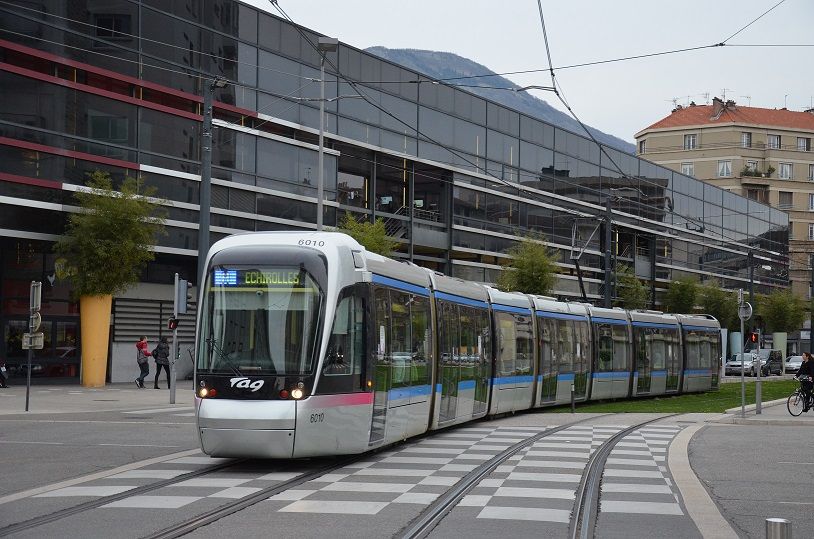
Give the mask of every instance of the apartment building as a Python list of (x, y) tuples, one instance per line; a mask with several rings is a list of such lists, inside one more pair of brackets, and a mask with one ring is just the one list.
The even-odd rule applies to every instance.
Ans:
[[(750, 199), (786, 211), (789, 216), (789, 280), (794, 292), (805, 297), (810, 294), (811, 257), (814, 252), (814, 153), (811, 148), (814, 135), (814, 109), (799, 111), (742, 106), (731, 100), (724, 101), (716, 97), (711, 105), (678, 106), (668, 116), (636, 133), (638, 155), (654, 162)], [(757, 274), (778, 271), (757, 259), (754, 266)], [(730, 208), (722, 217), (724, 222), (738, 217)]]

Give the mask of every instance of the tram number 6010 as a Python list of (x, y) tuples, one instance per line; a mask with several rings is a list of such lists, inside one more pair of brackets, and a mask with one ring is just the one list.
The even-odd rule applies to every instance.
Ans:
[(298, 241), (298, 245), (303, 246), (309, 246), (324, 247), (325, 243), (324, 241), (320, 240), (301, 239)]
[(310, 415), (310, 423), (322, 423), (324, 419), (324, 412), (319, 412), (321, 413), (314, 413)]

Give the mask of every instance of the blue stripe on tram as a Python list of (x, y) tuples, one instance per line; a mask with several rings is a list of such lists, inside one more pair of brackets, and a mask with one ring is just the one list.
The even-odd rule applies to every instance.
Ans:
[(425, 296), (429, 296), (429, 290), (420, 286), (393, 278), (382, 276), (374, 273), (372, 279), (374, 283), (379, 284)]

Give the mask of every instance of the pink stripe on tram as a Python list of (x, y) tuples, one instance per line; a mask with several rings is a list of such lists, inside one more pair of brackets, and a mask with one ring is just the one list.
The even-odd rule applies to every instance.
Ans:
[(342, 406), (365, 405), (373, 404), (373, 392), (366, 392), (364, 393), (358, 393), (331, 395), (315, 395), (308, 398), (306, 402), (312, 407), (316, 406), (323, 407)]

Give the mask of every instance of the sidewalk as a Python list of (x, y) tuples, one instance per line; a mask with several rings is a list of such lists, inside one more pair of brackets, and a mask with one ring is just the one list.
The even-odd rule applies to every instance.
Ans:
[(793, 417), (788, 411), (786, 404), (787, 398), (770, 401), (762, 402), (762, 407), (761, 414), (757, 414), (755, 404), (750, 404), (745, 407), (745, 416), (741, 414), (741, 407), (737, 407), (726, 410), (726, 416), (711, 422), (747, 425), (797, 426), (809, 426), (814, 427), (814, 410), (804, 413), (797, 417)]
[[(176, 405), (169, 404), (170, 393), (166, 388), (166, 382), (160, 386), (165, 389), (138, 389), (132, 382), (128, 384), (121, 383), (109, 384), (102, 388), (87, 388), (77, 385), (36, 385), (31, 387), (29, 399), (29, 414), (56, 414), (134, 410), (159, 407), (172, 408), (188, 408), (193, 405), (192, 381), (187, 380), (179, 380), (176, 391)], [(26, 389), (25, 385), (15, 385), (6, 389), (0, 389), (0, 416), (26, 414), (25, 409)]]

